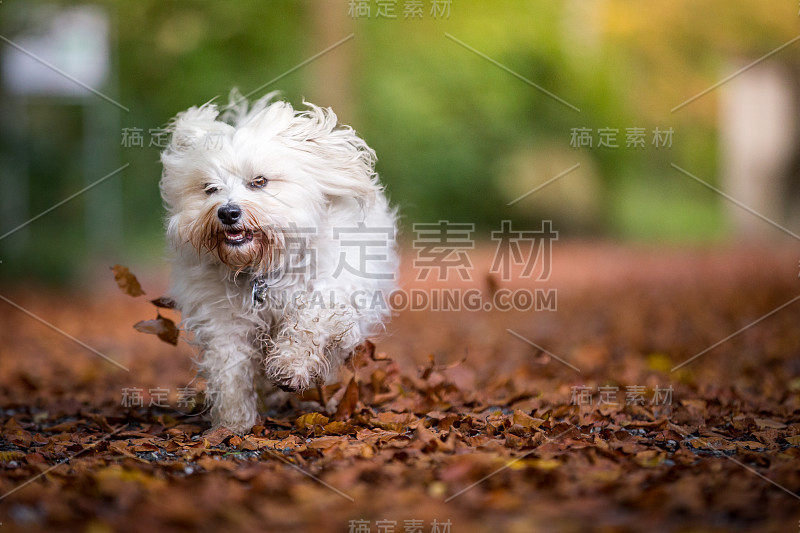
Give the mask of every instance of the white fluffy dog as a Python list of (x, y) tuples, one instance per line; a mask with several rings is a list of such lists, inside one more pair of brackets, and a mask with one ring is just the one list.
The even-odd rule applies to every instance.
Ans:
[(387, 201), (374, 169), (375, 154), (351, 127), (339, 126), (334, 111), (307, 104), (306, 111), (295, 111), (289, 103), (275, 100), (272, 93), (250, 105), (235, 92), (223, 114), (212, 102), (178, 114), (171, 124), (171, 142), (162, 154), (163, 172), (160, 188), (168, 213), (166, 234), (174, 252), (170, 295), (183, 315), (182, 327), (191, 334), (200, 351), (198, 366), (206, 381), (213, 423), (240, 433), (249, 431), (257, 417), (257, 387), (260, 375), (284, 390), (301, 391), (333, 379), (350, 352), (369, 336), (377, 332), (389, 317), (388, 294), (394, 287), (398, 260), (395, 248), (395, 213)]

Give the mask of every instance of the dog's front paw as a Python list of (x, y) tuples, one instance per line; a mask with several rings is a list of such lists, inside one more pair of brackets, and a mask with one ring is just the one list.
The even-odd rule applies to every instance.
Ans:
[(276, 343), (266, 360), (266, 372), (271, 381), (280, 389), (290, 392), (299, 392), (314, 387), (323, 383), (330, 367), (325, 358), (314, 349), (292, 340), (286, 340)]
[(257, 415), (255, 408), (243, 410), (241, 408), (234, 411), (230, 409), (226, 410), (224, 408), (219, 410), (213, 417), (213, 426), (210, 431), (229, 432), (238, 435), (244, 435), (250, 432), (252, 428), (257, 422)]

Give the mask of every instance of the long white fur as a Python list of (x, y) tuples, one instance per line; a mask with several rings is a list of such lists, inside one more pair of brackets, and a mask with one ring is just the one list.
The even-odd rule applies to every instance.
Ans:
[[(390, 314), (384, 298), (394, 289), (398, 260), (394, 242), (395, 218), (374, 170), (375, 154), (351, 127), (338, 126), (334, 111), (307, 104), (308, 110), (297, 111), (271, 93), (250, 105), (233, 92), (229, 108), (222, 116), (214, 103), (188, 109), (172, 120), (170, 144), (162, 154), (163, 174), (160, 186), (167, 211), (166, 231), (172, 253), (171, 294), (183, 316), (182, 325), (199, 349), (198, 368), (207, 381), (207, 394), (214, 426), (224, 426), (238, 433), (248, 432), (257, 418), (255, 381), (263, 376), (273, 383), (298, 391), (335, 378), (336, 372), (353, 348), (380, 330)], [(230, 202), (240, 205), (246, 225), (264, 230), (263, 239), (270, 239), (269, 253), (258, 255), (256, 245), (233, 248), (209, 245), (221, 229), (216, 213), (221, 205)], [(361, 225), (385, 230), (385, 246), (370, 246), (369, 253), (380, 257), (367, 262), (369, 272), (384, 274), (379, 278), (361, 275), (340, 267), (344, 257), (351, 265), (359, 265), (361, 249), (345, 245), (347, 234), (334, 238), (335, 230)], [(253, 305), (252, 281), (262, 276), (269, 285), (265, 306)], [(258, 174), (270, 180), (264, 189), (250, 189), (247, 184)], [(203, 192), (208, 185), (219, 188), (213, 195)], [(289, 253), (287, 242), (292, 242), (296, 252)]]

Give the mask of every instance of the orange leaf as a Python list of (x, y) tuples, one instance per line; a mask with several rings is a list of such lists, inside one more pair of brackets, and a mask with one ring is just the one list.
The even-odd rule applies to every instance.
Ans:
[(348, 384), (335, 413), (332, 418), (334, 420), (341, 421), (350, 418), (355, 409), (359, 399), (359, 394), (358, 385), (353, 377)]
[(122, 291), (127, 294), (133, 297), (144, 295), (145, 293), (135, 275), (131, 273), (127, 267), (118, 264), (111, 267), (115, 280)]
[(296, 420), (295, 425), (298, 429), (307, 429), (311, 428), (316, 425), (320, 425), (323, 426), (328, 423), (329, 419), (325, 416), (320, 413), (316, 412), (311, 412), (313, 413), (308, 413), (301, 416)]
[(232, 431), (227, 428), (220, 426), (204, 433), (204, 439), (207, 440), (210, 446), (216, 446), (220, 444), (228, 438), (234, 435)]

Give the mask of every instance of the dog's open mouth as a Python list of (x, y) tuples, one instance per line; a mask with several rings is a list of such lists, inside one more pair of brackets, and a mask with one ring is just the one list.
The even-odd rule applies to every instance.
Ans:
[(249, 230), (239, 229), (226, 229), (224, 232), (225, 243), (232, 246), (238, 246), (252, 241), (253, 237), (253, 232)]

